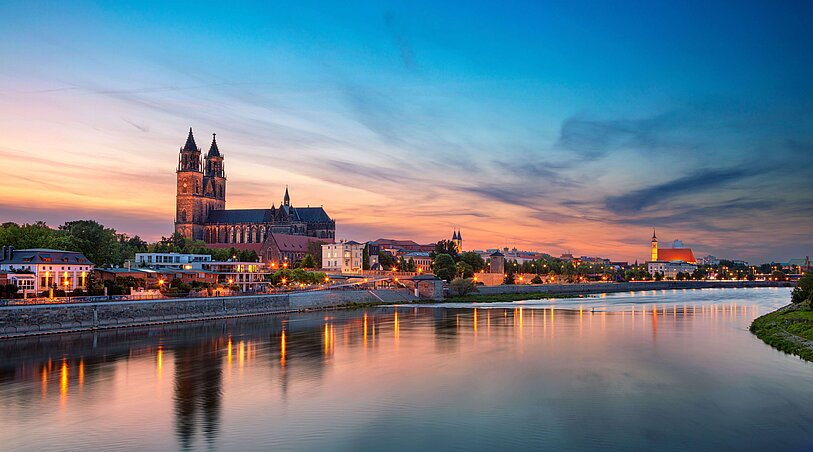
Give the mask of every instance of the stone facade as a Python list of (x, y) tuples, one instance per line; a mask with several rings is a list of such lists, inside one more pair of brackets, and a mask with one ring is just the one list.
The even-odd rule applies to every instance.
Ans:
[(331, 219), (322, 207), (293, 207), (287, 187), (279, 208), (272, 204), (271, 208), (226, 210), (226, 179), (222, 156), (214, 137), (208, 153), (202, 158), (191, 129), (185, 144), (180, 150), (177, 170), (175, 231), (183, 236), (221, 247), (234, 247), (240, 249), (249, 249), (246, 245), (263, 244), (263, 249), (258, 251), (259, 255), (283, 254), (283, 250), (273, 249), (277, 241), (270, 239), (275, 235), (290, 235), (311, 237), (327, 243), (332, 243), (335, 236), (335, 221)]
[[(51, 333), (159, 324), (297, 311), (335, 307), (350, 303), (378, 302), (381, 298), (375, 295), (373, 291), (316, 291), (277, 295), (268, 295), (137, 301), (117, 301), (67, 304), (0, 306), (0, 338)], [(381, 292), (394, 293), (399, 292), (405, 300), (411, 296), (409, 291), (386, 290)]]

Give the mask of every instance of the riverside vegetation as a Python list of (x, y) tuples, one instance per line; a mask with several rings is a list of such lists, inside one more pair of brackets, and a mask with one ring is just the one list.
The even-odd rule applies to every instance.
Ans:
[(791, 296), (791, 304), (754, 320), (749, 330), (766, 343), (777, 349), (787, 353), (796, 355), (805, 360), (813, 362), (813, 273), (807, 272), (799, 281)]

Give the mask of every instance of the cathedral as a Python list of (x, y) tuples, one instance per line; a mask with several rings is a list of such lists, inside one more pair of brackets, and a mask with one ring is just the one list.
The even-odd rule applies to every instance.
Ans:
[(175, 231), (185, 237), (203, 241), (212, 248), (233, 247), (237, 249), (255, 250), (263, 261), (299, 260), (307, 252), (308, 244), (314, 241), (332, 243), (335, 237), (335, 221), (331, 219), (322, 207), (292, 207), (288, 187), (278, 208), (273, 203), (270, 209), (226, 209), (226, 176), (224, 170), (223, 157), (220, 152), (214, 134), (209, 150), (204, 159), (190, 128), (185, 145), (180, 150), (177, 171), (177, 180)]

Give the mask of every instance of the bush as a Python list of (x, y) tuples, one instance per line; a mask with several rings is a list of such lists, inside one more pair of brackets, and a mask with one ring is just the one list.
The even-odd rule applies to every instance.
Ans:
[(438, 278), (446, 281), (450, 281), (455, 277), (457, 270), (454, 259), (448, 254), (439, 254), (435, 256), (433, 263), (433, 272)]
[(450, 284), (450, 288), (453, 292), (459, 296), (462, 296), (470, 293), (476, 290), (476, 286), (472, 279), (466, 279), (458, 277), (452, 280)]
[(465, 262), (461, 261), (455, 264), (456, 272), (457, 276), (461, 278), (471, 278), (474, 272), (472, 266)]
[(536, 275), (531, 281), (532, 284), (542, 284), (543, 282), (542, 277), (541, 279), (540, 275)]
[(813, 301), (813, 273), (807, 272), (801, 277), (792, 293), (791, 300), (794, 303), (800, 303), (806, 301)]

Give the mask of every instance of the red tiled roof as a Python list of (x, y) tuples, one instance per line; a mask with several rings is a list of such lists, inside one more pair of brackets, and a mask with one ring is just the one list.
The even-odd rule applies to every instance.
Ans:
[(658, 261), (665, 261), (669, 262), (674, 261), (683, 261), (689, 263), (696, 263), (695, 256), (690, 248), (668, 248), (664, 249), (658, 249)]
[(312, 237), (299, 235), (273, 234), (274, 239), (278, 247), (281, 252), (307, 252), (309, 243), (316, 242), (327, 243), (327, 241)]

